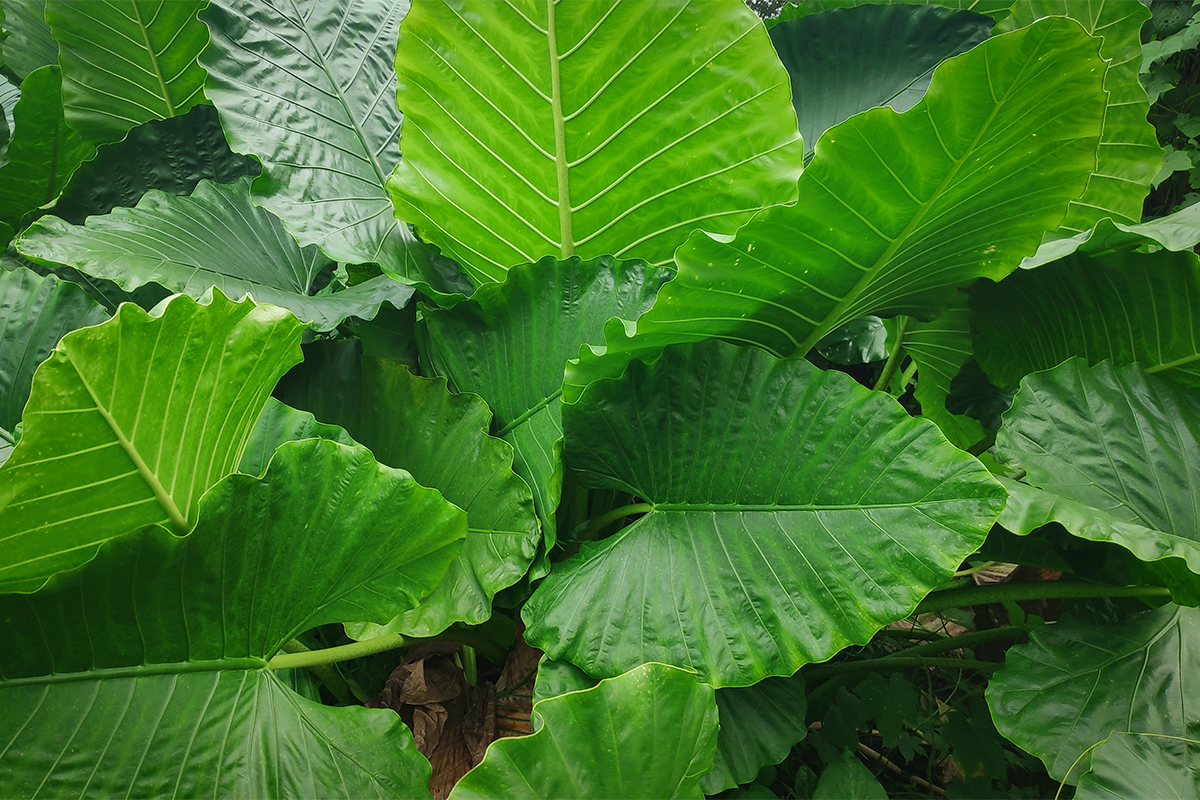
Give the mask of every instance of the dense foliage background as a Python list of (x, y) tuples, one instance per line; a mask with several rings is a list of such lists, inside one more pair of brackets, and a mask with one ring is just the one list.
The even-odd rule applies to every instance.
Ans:
[(1125, 0), (995, 0), (871, 3), (854, 0), (616, 0), (604, 3), (448, 0), (0, 0), (0, 635), (0, 796), (905, 797), (1200, 797), (1200, 158), (1200, 3)]

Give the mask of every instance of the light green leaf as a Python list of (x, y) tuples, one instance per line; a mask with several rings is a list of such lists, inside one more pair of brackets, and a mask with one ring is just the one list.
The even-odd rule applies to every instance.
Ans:
[(514, 469), (531, 487), (548, 550), (556, 541), (555, 515), (562, 487), (561, 438), (561, 396), (564, 364), (586, 343), (599, 342), (605, 321), (613, 317), (636, 317), (652, 305), (657, 291), (670, 272), (638, 262), (618, 262), (603, 256), (588, 262), (575, 258), (559, 262), (551, 258), (509, 270), (504, 284), (482, 286), (469, 301), (447, 310), (426, 310), (425, 317), (431, 346), (427, 354), (436, 373), (448, 377), (451, 390), (480, 394), (495, 415), (492, 432), (515, 449)]
[(1105, 359), (1120, 367), (1137, 361), (1149, 374), (1157, 373), (1190, 388), (1200, 388), (1200, 262), (1192, 251), (1151, 253), (1121, 253), (1092, 257), (1075, 254), (1032, 271), (1019, 271), (997, 284), (982, 282), (971, 290), (970, 305), (979, 361), (994, 384), (1011, 389), (1029, 372), (1052, 368), (1075, 355), (1093, 365)]
[(887, 793), (879, 782), (852, 752), (843, 752), (841, 756), (829, 764), (822, 772), (812, 796), (813, 800), (887, 800)]
[(916, 363), (918, 370), (914, 395), (921, 407), (922, 416), (936, 423), (952, 444), (964, 450), (979, 442), (986, 435), (982, 425), (969, 417), (951, 413), (946, 408), (946, 401), (954, 378), (973, 353), (967, 295), (960, 291), (941, 314), (931, 321), (909, 320), (902, 345)]
[(63, 94), (67, 122), (86, 140), (95, 144), (120, 141), (131, 128), (149, 120), (177, 116), (204, 100), (205, 74), (197, 59), (208, 42), (208, 32), (196, 15), (206, 0), (108, 0), (104, 2), (77, 2), (73, 0), (46, 0), (45, 17), (59, 46), (59, 62), (63, 71)]
[(10, 33), (4, 44), (5, 65), (13, 71), (18, 79), (22, 81), (38, 68), (58, 64), (58, 45), (52, 38), (50, 26), (45, 19), (46, 0), (4, 0), (5, 16), (5, 29)]
[[(790, 678), (769, 678), (747, 687), (719, 688), (715, 692), (720, 724), (713, 768), (700, 782), (705, 795), (714, 795), (728, 788), (753, 781), (764, 765), (781, 763), (796, 743), (803, 739), (807, 731), (805, 723), (806, 703), (803, 678), (798, 675)], [(599, 681), (568, 662), (554, 661), (543, 657), (539, 665), (533, 695), (534, 702), (595, 686)]]
[(717, 737), (717, 713), (712, 689), (681, 669), (650, 662), (587, 690), (539, 701), (532, 711), (543, 723), (532, 736), (499, 739), (489, 747), (482, 762), (461, 779), (449, 795), (454, 800), (473, 798), (553, 798), (576, 797), (652, 798), (703, 798), (699, 780), (710, 768)]
[(981, 543), (1003, 504), (1003, 491), (976, 460), (948, 445), (932, 423), (911, 419), (891, 397), (867, 390), (842, 373), (821, 371), (802, 359), (778, 360), (759, 350), (710, 342), (667, 349), (652, 366), (633, 361), (621, 379), (593, 382), (578, 401), (563, 406), (567, 462), (588, 484), (629, 491), (651, 507), (635, 524), (557, 564), (524, 607), (525, 638), (552, 658), (567, 660), (596, 675), (613, 675), (634, 664), (653, 659), (694, 669), (713, 686), (747, 686), (771, 675), (790, 676), (803, 664), (825, 660), (849, 644), (865, 643), (882, 625), (905, 616)]
[(1091, 753), (1091, 769), (1080, 777), (1078, 790), (1074, 796), (1078, 800), (1169, 800), (1189, 800), (1200, 795), (1200, 741), (1134, 732), (1114, 732)]
[(51, 209), (53, 214), (76, 225), (82, 225), (87, 216), (107, 213), (115, 207), (133, 207), (149, 189), (158, 189), (177, 196), (192, 194), (201, 179), (207, 178), (216, 183), (229, 184), (246, 175), (256, 175), (260, 168), (250, 157), (232, 153), (227, 144), (214, 107), (205, 104), (196, 106), (181, 116), (147, 122), (133, 129), (122, 142), (100, 146), (94, 159), (82, 163)]
[(357, 444), (342, 427), (320, 422), (310, 413), (292, 408), (274, 398), (269, 397), (247, 441), (244, 453), (236, 471), (241, 473), (256, 476), (262, 475), (278, 447), (287, 442), (315, 438), (325, 439), (349, 446)]
[(1021, 265), (1022, 269), (1030, 269), (1054, 262), (1076, 252), (1092, 255), (1101, 255), (1140, 248), (1151, 251), (1163, 248), (1173, 251), (1188, 250), (1200, 242), (1200, 205), (1193, 205), (1167, 216), (1137, 225), (1127, 225), (1106, 219), (1101, 221), (1093, 228), (1068, 238), (1052, 240), (1043, 244), (1034, 256), (1024, 259)]
[(55, 346), (67, 331), (98, 324), (108, 318), (108, 314), (77, 285), (59, 280), (53, 276), (41, 277), (25, 268), (0, 272), (0, 438), (11, 441), (12, 431), (20, 422), (36, 367), (48, 357)]
[(1074, 22), (1058, 17), (991, 39), (938, 67), (925, 98), (902, 116), (885, 107), (862, 113), (829, 130), (818, 143), (816, 157), (799, 181), (800, 199), (796, 206), (766, 209), (731, 237), (694, 233), (676, 253), (679, 275), (664, 287), (654, 308), (638, 321), (632, 342), (616, 327), (608, 341), (609, 356), (597, 364), (588, 352), (568, 377), (572, 392), (595, 377), (616, 375), (628, 359), (672, 343), (715, 337), (760, 346), (777, 355), (803, 355), (831, 330), (863, 314), (933, 316), (953, 295), (952, 288), (983, 276), (1000, 279), (1036, 248), (1043, 231), (1059, 225), (1070, 201), (1082, 192), (1095, 162), (1106, 95), (1100, 85), (1105, 64), (1096, 56), (1097, 43)]
[(777, 24), (770, 29), (771, 39), (790, 77), (794, 104), (807, 155), (813, 151), (821, 133), (852, 116), (877, 106), (887, 106), (904, 113), (919, 101), (928, 87), (933, 69), (944, 60), (965, 52), (989, 36), (993, 20), (980, 14), (930, 6), (889, 5), (839, 9)]
[(402, 130), (403, 159), (388, 185), (399, 216), (416, 224), (423, 236), (461, 263), (475, 282), (502, 281), (508, 267), (546, 257), (591, 259), (605, 254), (663, 265), (694, 227), (730, 234), (761, 207), (795, 200), (802, 150), (789, 97), (787, 77), (756, 15), (739, 0), (626, 2), (565, 7), (533, 1), (475, 4), (466, 12), (459, 1), (417, 0), (402, 26), (395, 65), (400, 78), (398, 101), (407, 118)]
[(1140, 34), (1143, 23), (1151, 17), (1150, 9), (1136, 0), (1093, 0), (1084, 4), (1073, 0), (1019, 0), (1011, 6), (1011, 16), (997, 26), (1001, 31), (1026, 26), (1043, 17), (1062, 16), (1074, 19), (1090, 34), (1101, 39), (1100, 54), (1109, 64), (1104, 76), (1104, 88), (1108, 95), (1103, 132), (1094, 171), (1083, 194), (1071, 203), (1069, 213), (1058, 229), (1068, 235), (1091, 229), (1103, 218), (1134, 224), (1141, 222), (1144, 200), (1163, 160), (1153, 124), (1148, 123), (1149, 99), (1139, 79), (1142, 50)]
[(1024, 379), (997, 437), (996, 452), (1009, 466), (1026, 470), (1024, 481), (1035, 489), (1016, 487), (999, 523), (1017, 534), (1026, 534), (1051, 521), (1059, 522), (1074, 535), (1089, 540), (1116, 543), (1150, 565), (1172, 590), (1178, 602), (1200, 603), (1200, 397), (1131, 365), (1118, 370), (1105, 361), (1091, 368), (1074, 358), (1051, 371), (1038, 373)]
[(397, 32), (409, 3), (308, 0), (298, 3), (281, 0), (214, 0), (203, 15), (213, 37), (201, 60), (208, 71), (207, 94), (219, 110), (222, 124), (234, 151), (256, 155), (263, 165), (263, 173), (253, 184), (254, 200), (281, 218), (301, 245), (317, 244), (330, 259), (351, 263), (375, 262), (395, 277), (429, 276), (431, 255), (396, 218), (384, 182), (400, 156), (398, 141), (401, 118), (393, 99), (396, 83), (392, 62)]
[(89, 561), (102, 542), (153, 524), (169, 525), (182, 535), (195, 524), (200, 496), (238, 464), (248, 437), (272, 387), (288, 367), (300, 360), (299, 342), (302, 326), (283, 309), (245, 302), (234, 304), (217, 292), (207, 307), (181, 295), (171, 300), (159, 319), (130, 304), (122, 305), (113, 319), (99, 326), (67, 334), (35, 374), (20, 443), (0, 471), (0, 515), (3, 519), (0, 587), (7, 591), (36, 589), (51, 575)]
[(1107, 738), (1114, 731), (1156, 733), (1200, 739), (1200, 688), (1193, 665), (1200, 663), (1200, 610), (1169, 605), (1141, 613), (1115, 625), (1096, 625), (1068, 617), (1030, 631), (1030, 643), (1009, 648), (1004, 667), (992, 678), (985, 694), (998, 730), (1013, 743), (1042, 759), (1052, 779), (1074, 783), (1089, 766), (1088, 758), (1075, 762), (1089, 747)]
[(151, 281), (199, 299), (214, 286), (235, 299), (251, 293), (256, 301), (279, 305), (319, 330), (331, 330), (349, 316), (373, 317), (382, 302), (405, 305), (414, 290), (383, 275), (332, 294), (313, 295), (315, 279), (330, 263), (315, 245), (300, 249), (277, 217), (250, 201), (250, 176), (229, 185), (219, 185), (203, 179), (190, 197), (175, 197), (154, 189), (146, 193), (135, 209), (117, 208), (110, 214), (88, 218), (84, 226), (75, 226), (53, 217), (43, 217), (22, 236), (16, 247), (26, 257), (43, 264), (63, 263), (91, 276), (112, 280), (128, 292)]
[[(0, 632), (7, 644), (0, 661), (0, 737), (7, 767), (0, 775), (0, 794), (11, 796), (99, 794), (104, 796), (361, 797), (426, 796), (429, 768), (395, 712), (319, 706), (292, 693), (270, 671), (266, 661), (302, 630), (350, 617), (385, 619), (432, 588), (457, 550), (465, 529), (463, 514), (404, 473), (379, 466), (365, 449), (312, 440), (281, 446), (263, 478), (231, 474), (202, 499), (196, 531), (181, 539), (156, 526), (103, 545), (95, 559), (78, 571), (55, 577), (39, 594), (0, 597)], [(54, 620), (53, 632), (27, 621)]]
[[(0, 221), (17, 231), (23, 228), (23, 218), (27, 213), (55, 199), (79, 164), (95, 154), (95, 148), (81, 139), (64, 122), (58, 67), (43, 67), (31, 74), (22, 84), (21, 97), (14, 110), (16, 128), (8, 147), (8, 163), (0, 168)], [(0, 244), (7, 244), (8, 238), (0, 238)]]

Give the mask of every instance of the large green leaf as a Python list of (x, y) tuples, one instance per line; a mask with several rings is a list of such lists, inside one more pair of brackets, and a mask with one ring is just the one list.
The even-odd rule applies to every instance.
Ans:
[(1151, 254), (1125, 252), (1091, 257), (1077, 253), (1037, 269), (1018, 271), (999, 283), (982, 282), (971, 290), (972, 331), (979, 360), (994, 384), (1013, 389), (1024, 375), (1037, 370), (1049, 369), (1076, 355), (1093, 365), (1105, 359), (1120, 367), (1137, 361), (1148, 373), (1158, 373), (1190, 388), (1200, 388), (1200, 264), (1195, 253), (1162, 251)]
[(1094, 0), (1084, 3), (1073, 0), (1019, 0), (1012, 5), (1009, 16), (997, 26), (1001, 31), (1028, 25), (1040, 18), (1053, 15), (1070, 17), (1081, 23), (1087, 32), (1101, 39), (1100, 56), (1109, 62), (1104, 77), (1104, 88), (1108, 94), (1103, 131), (1093, 173), (1082, 196), (1072, 202), (1066, 218), (1059, 227), (1063, 233), (1072, 234), (1091, 229), (1104, 218), (1129, 223), (1141, 222), (1144, 198), (1162, 163), (1162, 149), (1159, 145), (1154, 127), (1147, 120), (1149, 99), (1139, 79), (1142, 53), (1141, 27), (1152, 14), (1139, 0)]
[(461, 263), (476, 282), (501, 281), (507, 268), (547, 256), (592, 258), (606, 254), (663, 265), (694, 227), (730, 234), (761, 207), (795, 200), (802, 150), (789, 97), (787, 77), (756, 15), (739, 0), (619, 2), (563, 7), (533, 0), (467, 5), (459, 0), (417, 0), (402, 26), (395, 65), (400, 78), (398, 101), (407, 118), (401, 133), (404, 158), (388, 184), (399, 216), (416, 224), (421, 234)]
[(1022, 269), (1030, 269), (1056, 261), (1076, 252), (1092, 255), (1098, 255), (1131, 250), (1145, 246), (1153, 250), (1164, 248), (1173, 251), (1188, 250), (1200, 243), (1200, 205), (1193, 205), (1172, 214), (1137, 225), (1128, 225), (1107, 219), (1101, 221), (1092, 228), (1076, 235), (1043, 243), (1034, 255), (1023, 260), (1021, 265)]
[(59, 46), (59, 62), (63, 71), (63, 94), (67, 122), (86, 140), (93, 143), (119, 142), (130, 129), (143, 122), (175, 116), (204, 101), (205, 74), (197, 58), (208, 42), (208, 32), (196, 15), (206, 0), (104, 0), (100, 2), (76, 2), (72, 0), (46, 0), (45, 17)]
[(967, 295), (959, 292), (942, 313), (929, 322), (909, 319), (902, 344), (918, 366), (917, 382), (914, 395), (921, 407), (922, 416), (936, 423), (951, 442), (961, 448), (966, 449), (983, 439), (985, 434), (982, 424), (968, 417), (952, 413), (945, 408), (952, 381), (973, 353)]
[(357, 444), (342, 427), (318, 422), (311, 413), (294, 409), (272, 397), (267, 401), (249, 437), (237, 471), (249, 475), (262, 475), (278, 447), (287, 442), (316, 438), (325, 439), (349, 446)]
[[(47, 66), (34, 71), (23, 81), (21, 96), (14, 110), (16, 127), (8, 148), (8, 163), (0, 168), (0, 221), (18, 232), (23, 227), (22, 220), (27, 213), (55, 199), (79, 164), (95, 154), (95, 148), (81, 139), (64, 122), (59, 67)], [(2, 238), (0, 245), (7, 244), (7, 238)]]
[(45, 19), (46, 0), (4, 0), (5, 28), (10, 34), (4, 44), (5, 65), (11, 69), (19, 80), (23, 81), (27, 76), (40, 67), (58, 64), (58, 46), (52, 37), (50, 28)]
[(1169, 605), (1133, 616), (1118, 624), (1105, 626), (1065, 617), (1057, 623), (1033, 629), (1028, 644), (1014, 646), (1007, 653), (1005, 665), (989, 683), (986, 696), (999, 732), (1019, 746), (1043, 760), (1052, 778), (1074, 783), (1088, 767), (1088, 759), (1076, 760), (1085, 750), (1107, 738), (1114, 731), (1156, 733), (1200, 739), (1200, 693), (1195, 666), (1200, 663), (1200, 610)]
[(769, 34), (791, 79), (792, 97), (807, 155), (812, 152), (821, 134), (831, 127), (862, 111), (885, 105), (903, 113), (918, 102), (928, 87), (933, 69), (945, 59), (963, 53), (988, 37), (994, 22), (981, 14), (931, 6), (889, 5), (840, 9), (775, 24)]
[(800, 199), (796, 206), (766, 209), (731, 237), (694, 233), (676, 253), (679, 275), (664, 287), (654, 308), (638, 321), (632, 343), (616, 327), (608, 341), (609, 357), (596, 365), (588, 359), (568, 377), (571, 384), (584, 384), (596, 375), (616, 375), (631, 353), (650, 352), (663, 345), (714, 337), (759, 345), (778, 355), (803, 355), (831, 330), (865, 313), (933, 315), (954, 295), (950, 290), (984, 275), (999, 280), (1035, 249), (1044, 231), (1059, 225), (1070, 201), (1082, 192), (1094, 165), (1106, 97), (1101, 87), (1104, 64), (1096, 55), (1097, 43), (1070, 20), (1055, 18), (989, 40), (938, 67), (924, 98), (904, 115), (883, 107), (862, 113), (827, 131), (818, 143), (816, 157), (799, 181)]
[(0, 271), (0, 439), (13, 443), (12, 432), (20, 421), (36, 367), (48, 357), (56, 344), (68, 331), (100, 323), (109, 315), (77, 285), (60, 281), (53, 276), (43, 277), (23, 268), (11, 271)]
[(258, 166), (250, 157), (232, 153), (227, 144), (214, 107), (206, 104), (196, 106), (181, 116), (147, 122), (133, 129), (123, 141), (99, 147), (96, 157), (81, 164), (52, 208), (54, 215), (80, 226), (87, 216), (107, 213), (117, 206), (133, 207), (149, 189), (158, 189), (173, 195), (191, 195), (201, 179), (207, 178), (217, 183), (233, 183), (241, 176), (258, 174)]
[[(434, 592), (417, 607), (380, 626), (359, 626), (348, 629), (358, 639), (395, 631), (414, 636), (432, 636), (456, 622), (480, 625), (492, 616), (492, 599), (498, 591), (516, 583), (526, 573), (542, 540), (529, 487), (513, 473), (513, 450), (509, 445), (487, 435), (493, 416), (485, 403), (473, 394), (449, 394), (445, 380), (413, 377), (404, 366), (378, 358), (366, 357), (362, 361), (361, 407), (328, 417), (333, 422), (343, 421), (355, 439), (370, 448), (379, 461), (409, 471), (420, 484), (436, 488), (449, 500), (467, 512), (468, 533), (464, 548)], [(330, 404), (337, 403), (339, 394), (333, 394)]]
[(1026, 470), (1023, 480), (1034, 489), (1017, 486), (999, 522), (1006, 528), (1022, 535), (1055, 520), (1077, 537), (1120, 545), (1149, 565), (1170, 586), (1178, 602), (1200, 603), (1200, 397), (1156, 376), (1148, 376), (1135, 364), (1118, 370), (1106, 361), (1092, 367), (1075, 358), (1052, 370), (1026, 377), (997, 435), (997, 454), (1011, 466)]
[(449, 796), (455, 800), (471, 798), (703, 798), (699, 780), (710, 769), (717, 736), (718, 720), (712, 690), (684, 670), (650, 662), (589, 689), (539, 701), (532, 711), (542, 724), (532, 736), (499, 739), (489, 747), (482, 762), (460, 780)]
[(548, 549), (556, 542), (555, 514), (562, 486), (561, 441), (561, 397), (564, 364), (586, 343), (599, 343), (605, 321), (613, 317), (635, 317), (648, 309), (670, 272), (638, 262), (617, 262), (607, 256), (587, 261), (574, 258), (559, 262), (549, 257), (540, 262), (511, 269), (504, 284), (482, 286), (469, 301), (448, 310), (428, 310), (425, 315), (431, 346), (428, 356), (437, 373), (448, 377), (451, 389), (476, 393), (486, 401), (494, 414), (493, 433), (511, 444), (516, 452), (514, 470), (531, 486)]
[(1115, 800), (1186, 800), (1200, 796), (1200, 742), (1176, 737), (1124, 732), (1114, 732), (1090, 754), (1091, 769), (1080, 777), (1078, 790), (1074, 796), (1079, 800), (1092, 800), (1108, 798)]
[[(780, 763), (806, 734), (805, 714), (807, 706), (803, 678), (798, 675), (790, 678), (771, 677), (751, 686), (722, 688), (715, 691), (720, 726), (712, 769), (700, 782), (705, 795), (714, 795), (728, 788), (751, 782), (765, 765)], [(543, 658), (539, 664), (533, 696), (534, 702), (595, 686), (599, 681), (570, 663)]]
[(379, 466), (366, 450), (312, 439), (282, 446), (263, 478), (231, 474), (202, 499), (197, 529), (183, 540), (156, 526), (104, 545), (94, 560), (78, 571), (58, 576), (38, 594), (0, 597), (0, 634), (7, 643), (0, 661), (0, 746), (5, 754), (0, 790), (3, 796), (84, 796), (367, 797), (423, 796), (430, 771), (395, 712), (322, 706), (294, 695), (266, 666), (282, 645), (307, 628), (351, 617), (384, 619), (431, 589), (455, 554), (464, 532), (464, 514), (402, 472)]
[(555, 566), (523, 609), (527, 641), (596, 675), (611, 675), (642, 661), (657, 660), (694, 669), (713, 686), (746, 686), (772, 675), (792, 675), (802, 664), (825, 660), (847, 645), (866, 642), (881, 626), (906, 615), (981, 543), (1004, 502), (1004, 492), (976, 460), (948, 445), (932, 423), (911, 419), (891, 397), (864, 389), (843, 373), (821, 371), (802, 359), (778, 360), (759, 350), (712, 342), (667, 349), (652, 366), (633, 361), (620, 379), (593, 382), (577, 401), (563, 406), (567, 462), (589, 484), (629, 491), (649, 504), (648, 513), (613, 537), (583, 546), (578, 554)]
[(247, 176), (228, 186), (202, 180), (190, 197), (176, 197), (157, 190), (148, 191), (135, 209), (118, 208), (108, 215), (90, 217), (84, 226), (74, 226), (50, 215), (33, 224), (16, 245), (23, 255), (42, 264), (65, 264), (95, 277), (112, 280), (128, 292), (151, 281), (198, 298), (214, 286), (232, 298), (252, 294), (255, 300), (282, 306), (319, 330), (331, 330), (349, 316), (372, 317), (384, 301), (403, 306), (414, 290), (383, 275), (341, 291), (313, 295), (315, 279), (330, 262), (315, 245), (300, 249), (276, 216), (252, 203), (249, 193), (251, 178)]
[(207, 94), (220, 112), (222, 123), (234, 151), (256, 155), (263, 164), (263, 174), (253, 183), (254, 200), (279, 216), (302, 245), (317, 244), (331, 259), (352, 263), (375, 262), (395, 276), (418, 275), (431, 255), (396, 218), (384, 182), (400, 156), (398, 143), (401, 115), (395, 106), (394, 42), (408, 2), (292, 0), (214, 0), (203, 15), (213, 37), (201, 60), (208, 71)]
[(31, 591), (51, 575), (88, 561), (102, 542), (154, 523), (169, 525), (182, 535), (195, 524), (199, 499), (207, 489), (236, 468), (249, 435), (272, 387), (287, 368), (299, 360), (300, 323), (282, 309), (245, 302), (234, 304), (216, 292), (210, 305), (202, 306), (182, 295), (172, 300), (158, 319), (130, 304), (122, 305), (113, 319), (101, 325), (67, 334), (36, 373), (24, 418), (24, 436), (0, 471), (0, 543), (0, 588)]

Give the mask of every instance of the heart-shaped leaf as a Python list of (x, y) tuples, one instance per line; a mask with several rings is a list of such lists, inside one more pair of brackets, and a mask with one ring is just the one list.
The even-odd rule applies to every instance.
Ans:
[(182, 535), (195, 524), (200, 496), (238, 464), (248, 437), (272, 387), (288, 367), (300, 360), (299, 342), (302, 326), (282, 308), (229, 301), (217, 291), (204, 307), (184, 295), (170, 301), (158, 319), (129, 303), (121, 306), (111, 321), (66, 335), (35, 374), (24, 418), (24, 436), (0, 471), (0, 513), (4, 520), (0, 583), (4, 590), (33, 590), (53, 574), (89, 561), (100, 543), (152, 524), (168, 525)]
[(778, 360), (759, 350), (711, 342), (667, 349), (650, 367), (633, 361), (620, 379), (593, 382), (576, 402), (563, 405), (566, 462), (590, 484), (626, 491), (645, 501), (645, 516), (607, 540), (584, 545), (578, 554), (556, 565), (523, 609), (527, 641), (596, 675), (611, 675), (642, 661), (657, 660), (694, 669), (713, 686), (747, 686), (771, 675), (790, 676), (803, 664), (827, 659), (846, 645), (866, 642), (882, 625), (905, 616), (981, 543), (1004, 502), (1004, 492), (976, 460), (948, 445), (932, 423), (911, 419), (892, 398), (863, 388), (842, 373), (823, 372), (802, 360)]
[(591, 259), (605, 254), (663, 265), (694, 227), (730, 234), (761, 207), (795, 200), (802, 148), (788, 94), (788, 79), (756, 15), (739, 0), (623, 2), (562, 7), (533, 0), (465, 6), (461, 1), (417, 0), (403, 23), (397, 49), (398, 101), (407, 118), (402, 129), (403, 159), (388, 184), (399, 216), (417, 225), (422, 235), (460, 263), (475, 282), (502, 281), (508, 267), (550, 257)]
[[(197, 529), (182, 540), (156, 526), (103, 545), (95, 559), (76, 572), (59, 575), (38, 594), (0, 596), (0, 631), (8, 644), (0, 658), (0, 736), (7, 766), (0, 775), (0, 794), (7, 796), (64, 795), (295, 797), (424, 796), (430, 769), (395, 712), (322, 706), (295, 695), (269, 670), (268, 661), (283, 644), (307, 628), (348, 618), (385, 619), (432, 589), (457, 551), (466, 526), (463, 513), (404, 473), (379, 466), (366, 450), (311, 439), (281, 446), (263, 478), (231, 474), (202, 499)], [(53, 621), (55, 636), (28, 620)]]

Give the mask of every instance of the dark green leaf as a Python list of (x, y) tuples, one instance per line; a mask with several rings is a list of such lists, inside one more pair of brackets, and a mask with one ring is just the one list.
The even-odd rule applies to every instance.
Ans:
[(157, 190), (149, 190), (135, 209), (118, 208), (108, 215), (89, 218), (84, 226), (73, 226), (55, 217), (43, 217), (22, 236), (17, 247), (24, 256), (45, 264), (63, 263), (92, 276), (112, 280), (128, 291), (150, 282), (199, 298), (213, 287), (236, 299), (251, 293), (256, 301), (282, 306), (318, 330), (331, 330), (349, 316), (371, 317), (384, 301), (403, 306), (413, 294), (412, 288), (382, 275), (338, 292), (313, 294), (316, 278), (330, 263), (315, 245), (300, 249), (277, 217), (250, 201), (250, 177), (243, 177), (230, 186), (202, 180), (190, 197), (176, 197)]
[(277, 448), (285, 442), (319, 438), (350, 446), (357, 444), (342, 427), (320, 423), (311, 413), (291, 408), (272, 397), (268, 399), (247, 441), (242, 458), (237, 468), (238, 472), (255, 476), (262, 475)]
[(1200, 662), (1200, 610), (1168, 605), (1109, 626), (1097, 625), (1069, 618), (1031, 630), (1029, 643), (1009, 648), (1004, 668), (995, 675), (987, 688), (987, 700), (999, 731), (1012, 742), (1043, 760), (1052, 779), (1074, 783), (1089, 766), (1088, 758), (1076, 761), (1089, 747), (1107, 738), (1114, 730), (1154, 733), (1200, 739), (1200, 692), (1194, 666)]
[(873, 315), (865, 315), (849, 322), (829, 333), (814, 346), (822, 357), (839, 364), (849, 365), (865, 363), (885, 359), (888, 354), (886, 344), (887, 332), (881, 319)]
[[(0, 565), (0, 584), (7, 590), (37, 588), (51, 575), (89, 561), (102, 542), (156, 523), (169, 525), (182, 535), (195, 524), (201, 495), (237, 465), (248, 437), (272, 387), (287, 368), (298, 361), (301, 325), (284, 310), (247, 301), (236, 305), (216, 292), (210, 305), (202, 306), (184, 296), (175, 297), (157, 319), (131, 304), (122, 305), (114, 318), (101, 325), (67, 334), (35, 374), (24, 418), (24, 436), (0, 472), (0, 513), (4, 520), (4, 547)], [(212, 423), (218, 412), (224, 423)]]
[(888, 796), (881, 784), (861, 762), (853, 752), (846, 752), (823, 770), (813, 794), (813, 800), (885, 800)]
[(421, 234), (463, 265), (474, 282), (502, 281), (507, 268), (547, 257), (592, 259), (605, 254), (664, 265), (694, 227), (730, 234), (761, 207), (795, 200), (802, 149), (788, 95), (788, 79), (756, 15), (740, 0), (621, 2), (557, 8), (534, 0), (472, 5), (468, 14), (459, 3), (419, 0), (404, 21), (397, 49), (398, 101), (407, 118), (401, 134), (404, 157), (388, 185), (399, 216), (417, 225)]
[(906, 351), (916, 363), (918, 368), (916, 389), (914, 395), (921, 407), (922, 416), (936, 423), (949, 440), (958, 447), (966, 449), (983, 439), (986, 434), (981, 424), (974, 419), (952, 413), (945, 408), (953, 381), (973, 352), (967, 294), (959, 292), (940, 315), (928, 322), (910, 320), (906, 329), (903, 343)]
[(791, 675), (805, 663), (823, 661), (847, 645), (866, 642), (882, 625), (904, 616), (982, 542), (1003, 503), (1003, 491), (976, 460), (949, 446), (931, 423), (910, 418), (892, 398), (865, 389), (840, 372), (823, 372), (802, 360), (778, 360), (757, 349), (711, 342), (667, 349), (650, 367), (633, 361), (621, 379), (595, 382), (577, 402), (563, 405), (567, 463), (591, 485), (627, 490), (653, 509), (612, 538), (585, 545), (578, 554), (556, 566), (523, 609), (527, 641), (596, 675), (612, 675), (636, 663), (654, 659), (692, 668), (714, 686), (746, 686), (772, 675)]
[(483, 761), (457, 783), (449, 796), (454, 800), (473, 798), (564, 798), (568, 797), (655, 798), (703, 798), (699, 779), (710, 769), (717, 736), (717, 712), (712, 690), (684, 670), (650, 662), (586, 690), (537, 702), (532, 713), (543, 721), (533, 736), (499, 739), (489, 747)]
[(1182, 603), (1200, 601), (1200, 397), (1131, 365), (1118, 371), (1105, 361), (1091, 368), (1074, 358), (1051, 371), (1033, 374), (1024, 380), (997, 436), (997, 452), (1009, 465), (1026, 470), (1025, 485), (1007, 482), (1012, 495), (999, 522), (1014, 533), (1025, 534), (1053, 520), (1076, 536), (1093, 541), (1116, 543), (1152, 566)]
[(1079, 800), (1102, 800), (1107, 797), (1116, 800), (1186, 800), (1200, 796), (1200, 741), (1127, 732), (1114, 732), (1091, 753), (1091, 769), (1081, 776), (1075, 798)]
[[(379, 466), (366, 450), (313, 439), (282, 446), (263, 478), (231, 474), (202, 499), (196, 531), (181, 539), (156, 526), (106, 544), (84, 569), (56, 577), (41, 593), (0, 597), (0, 633), (8, 645), (0, 659), (0, 736), (7, 766), (0, 775), (3, 796), (64, 795), (142, 796), (319, 797), (415, 796), (424, 794), (430, 771), (395, 712), (326, 708), (296, 696), (265, 668), (280, 646), (305, 629), (350, 617), (385, 619), (432, 588), (457, 550), (466, 526), (462, 513), (405, 473)], [(55, 627), (51, 630), (28, 622), (35, 618)], [(385, 525), (394, 535), (378, 536)]]
[(180, 115), (204, 99), (205, 74), (197, 59), (208, 42), (208, 32), (196, 15), (206, 0), (115, 0), (108, 2), (77, 2), (73, 0), (46, 0), (45, 15), (59, 47), (59, 62), (63, 71), (63, 96), (67, 122), (86, 140), (95, 144), (120, 141), (130, 129), (146, 121)]
[(10, 33), (4, 44), (5, 66), (13, 71), (17, 79), (22, 81), (38, 68), (58, 64), (58, 45), (52, 38), (50, 26), (45, 19), (46, 0), (4, 0), (5, 16), (5, 28)]

